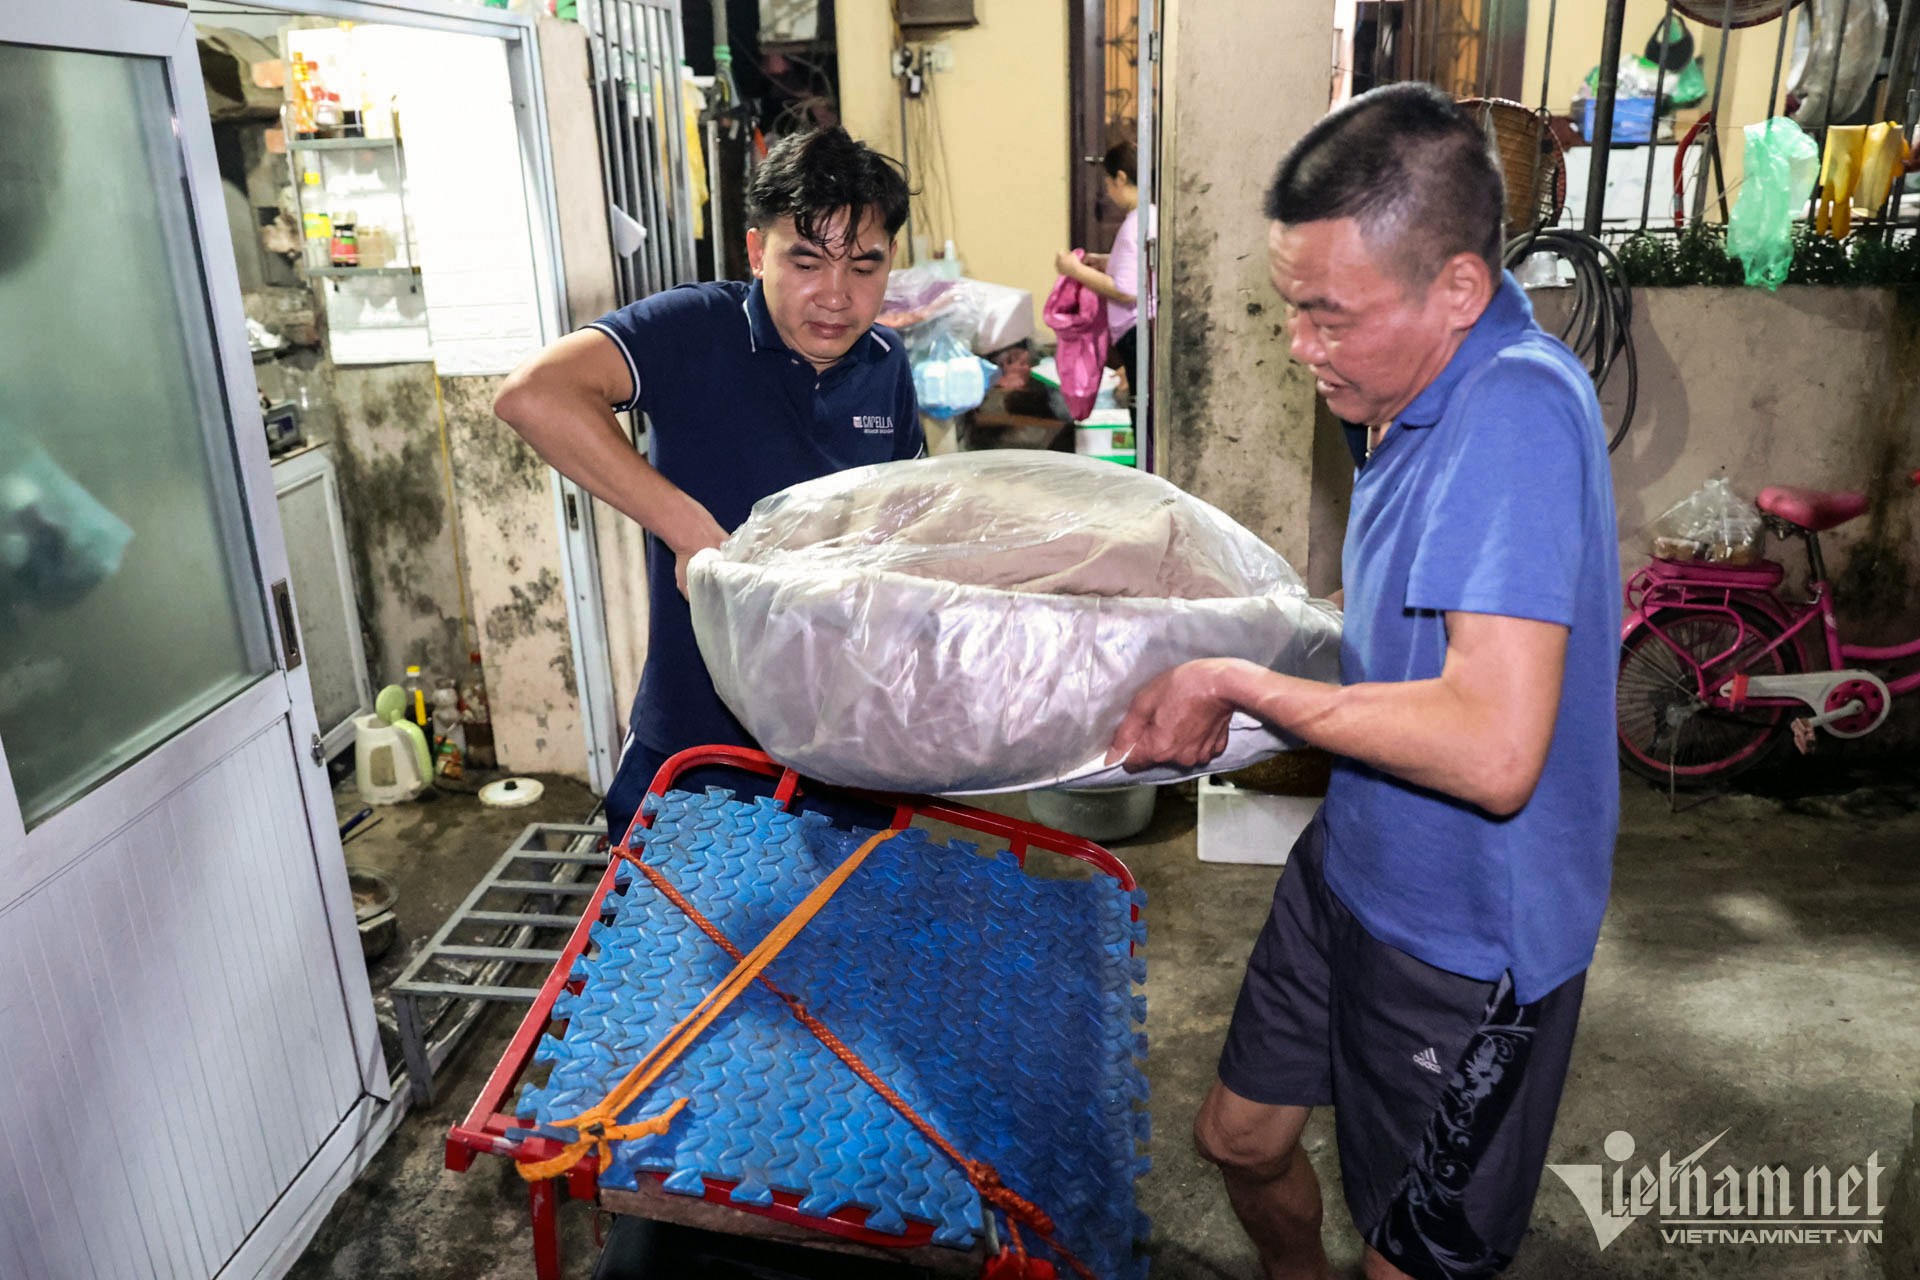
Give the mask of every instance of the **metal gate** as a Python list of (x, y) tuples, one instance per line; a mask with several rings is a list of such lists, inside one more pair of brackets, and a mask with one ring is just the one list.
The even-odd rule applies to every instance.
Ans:
[(696, 278), (687, 129), (681, 81), (682, 39), (680, 0), (582, 0), (578, 12), (589, 37), (604, 185), (608, 200), (618, 301), (623, 305)]

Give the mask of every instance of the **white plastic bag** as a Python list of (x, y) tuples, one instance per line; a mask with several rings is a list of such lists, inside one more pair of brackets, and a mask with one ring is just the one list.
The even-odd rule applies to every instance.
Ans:
[[(688, 572), (694, 629), (717, 691), (771, 756), (823, 782), (915, 793), (957, 793), (1174, 780), (1177, 769), (1129, 776), (1103, 762), (1114, 732), (1136, 692), (1161, 672), (1192, 659), (1230, 656), (1327, 682), (1338, 681), (1339, 613), (1308, 596), (1293, 570), (1260, 540), (1213, 508), (1158, 478), (1093, 459), (1039, 451), (986, 451), (861, 468), (799, 485), (763, 501), (723, 547), (696, 555)], [(1239, 716), (1226, 754), (1195, 773), (1238, 768), (1296, 745)]]
[(1653, 526), (1653, 554), (1658, 558), (1677, 561), (1700, 560), (1737, 565), (1757, 563), (1764, 553), (1765, 531), (1763, 519), (1753, 504), (1735, 494), (1724, 476), (1707, 480), (1702, 487), (1666, 511)]
[(1028, 291), (994, 283), (969, 279), (961, 281), (977, 316), (977, 325), (973, 340), (973, 351), (984, 356), (1030, 339), (1035, 333), (1035, 313), (1032, 295)]
[(896, 270), (889, 275), (882, 315), (884, 321), (897, 325), (912, 344), (920, 327), (937, 321), (953, 330), (962, 343), (983, 356), (1031, 338), (1036, 330), (1032, 294), (1022, 289), (947, 274), (937, 263)]

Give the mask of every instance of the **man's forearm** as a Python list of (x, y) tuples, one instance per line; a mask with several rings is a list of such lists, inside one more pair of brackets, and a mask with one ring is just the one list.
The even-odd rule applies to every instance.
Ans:
[(701, 544), (703, 532), (713, 521), (703, 507), (658, 473), (635, 449), (619, 426), (611, 408), (575, 388), (508, 383), (496, 401), (495, 412), (519, 433), (550, 466), (661, 538), (678, 553), (690, 545)]
[(1411, 783), (1461, 799), (1494, 813), (1512, 813), (1524, 804), (1537, 774), (1530, 774), (1509, 729), (1441, 679), (1336, 686), (1271, 672), (1251, 663), (1235, 663), (1223, 672), (1222, 697), (1245, 712), (1326, 751), (1357, 760)]

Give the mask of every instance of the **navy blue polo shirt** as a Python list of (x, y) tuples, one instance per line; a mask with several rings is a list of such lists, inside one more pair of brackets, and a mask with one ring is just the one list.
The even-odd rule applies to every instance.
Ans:
[[(800, 482), (854, 467), (919, 456), (924, 445), (908, 358), (898, 334), (876, 325), (836, 365), (821, 373), (785, 345), (772, 321), (760, 283), (723, 281), (676, 287), (623, 307), (590, 325), (616, 343), (632, 374), (634, 395), (617, 409), (644, 411), (649, 422), (650, 462), (663, 476), (704, 506), (722, 528), (732, 531), (744, 522), (755, 502)], [(651, 639), (630, 725), (637, 740), (663, 754), (709, 743), (748, 745), (752, 741), (713, 689), (692, 630), (688, 604), (675, 585), (675, 554), (651, 534), (647, 539)]]
[(1535, 325), (1529, 300), (1508, 273), (1492, 301), (1443, 371), (1415, 398), (1357, 472), (1344, 548), (1343, 683), (1413, 681), (1439, 677), (1447, 654), (1444, 613), (1457, 611), (1545, 621), (1569, 628), (1566, 667), (1551, 745), (1537, 789), (1521, 812), (1504, 819), (1345, 758), (1338, 760), (1325, 804), (1328, 884), (1372, 935), (1440, 969), (1489, 982), (1510, 971), (1521, 1003), (1533, 1002), (1590, 965), (1605, 905), (1618, 820), (1618, 768), (1614, 745), (1620, 585), (1613, 493), (1603, 422), (1588, 375), (1567, 347)]

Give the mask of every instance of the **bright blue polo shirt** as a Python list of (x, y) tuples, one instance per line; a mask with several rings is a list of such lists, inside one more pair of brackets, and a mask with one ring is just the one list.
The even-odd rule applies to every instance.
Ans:
[[(681, 286), (633, 303), (592, 323), (618, 346), (633, 376), (634, 397), (616, 408), (644, 411), (649, 422), (650, 462), (666, 478), (703, 505), (730, 532), (743, 523), (755, 502), (794, 484), (857, 466), (919, 456), (924, 444), (905, 345), (894, 331), (875, 325), (840, 361), (822, 374), (786, 346), (772, 321), (760, 283), (725, 281)], [(637, 740), (663, 754), (706, 743), (750, 744), (750, 737), (717, 696), (698, 650), (687, 603), (675, 584), (675, 556), (663, 541), (647, 537), (651, 640), (630, 724)]]
[(1491, 303), (1442, 372), (1414, 399), (1356, 475), (1344, 551), (1343, 683), (1415, 681), (1440, 676), (1446, 652), (1445, 612), (1456, 611), (1547, 621), (1569, 628), (1566, 667), (1554, 732), (1538, 788), (1522, 811), (1506, 819), (1340, 758), (1325, 802), (1328, 884), (1372, 935), (1435, 967), (1485, 981), (1511, 971), (1519, 1002), (1533, 1002), (1590, 965), (1606, 901), (1618, 818), (1618, 770), (1614, 744), (1620, 584), (1611, 476), (1601, 413), (1588, 375), (1567, 347), (1535, 325), (1529, 300), (1508, 273)]

